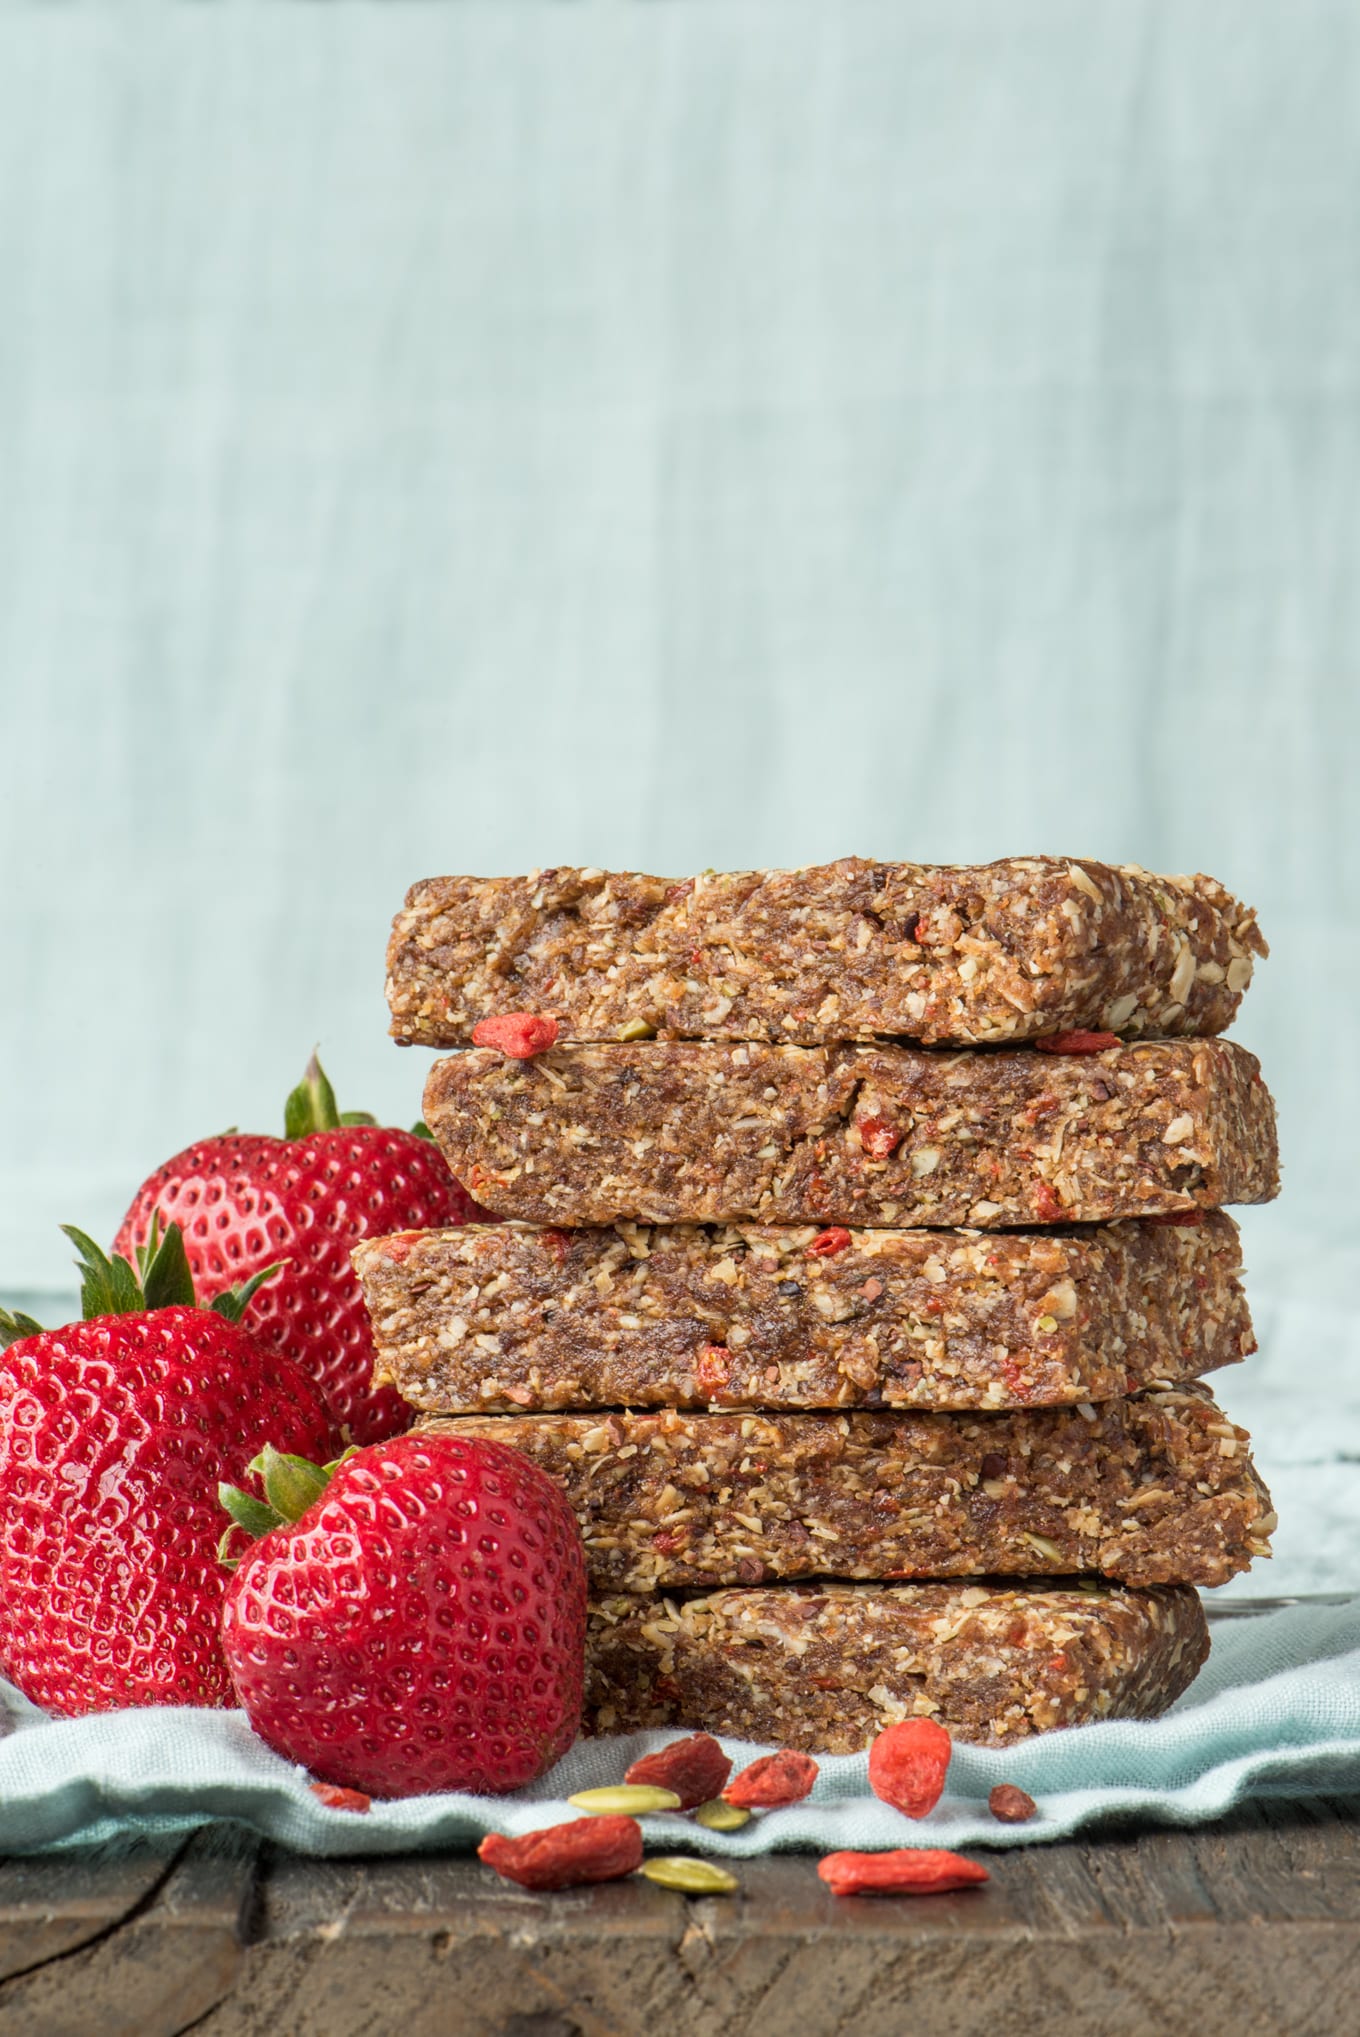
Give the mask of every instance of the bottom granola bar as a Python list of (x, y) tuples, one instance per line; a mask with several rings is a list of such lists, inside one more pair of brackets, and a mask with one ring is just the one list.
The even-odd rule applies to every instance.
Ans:
[(885, 1726), (913, 1715), (932, 1716), (962, 1740), (983, 1744), (1009, 1743), (1039, 1731), (1104, 1719), (1156, 1717), (1186, 1689), (1209, 1653), (1208, 1631), (1198, 1594), (1185, 1586), (1138, 1590), (1074, 1582), (1058, 1588), (932, 1583), (897, 1586), (829, 1584), (771, 1589), (730, 1589), (692, 1598), (626, 1594), (593, 1600), (588, 1632), (585, 1732), (598, 1733), (662, 1726), (723, 1733), (829, 1754), (860, 1751)]

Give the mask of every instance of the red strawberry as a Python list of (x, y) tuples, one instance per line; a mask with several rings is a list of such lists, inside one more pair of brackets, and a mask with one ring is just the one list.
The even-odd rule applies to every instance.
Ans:
[(149, 1704), (228, 1705), (233, 1697), (220, 1642), (219, 1617), (226, 1579), (217, 1558), (221, 1524), (217, 1484), (244, 1475), (268, 1433), (309, 1455), (330, 1448), (330, 1426), (314, 1384), (290, 1362), (262, 1348), (237, 1325), (241, 1293), (197, 1308), (180, 1234), (173, 1228), (141, 1255), (140, 1273), (123, 1260), (109, 1261), (82, 1232), (67, 1230), (82, 1254), (84, 1320), (54, 1331), (0, 1312), (0, 1523), (0, 1668), (37, 1704), (63, 1715)]
[(244, 1321), (255, 1338), (297, 1362), (318, 1383), (334, 1421), (362, 1444), (403, 1431), (411, 1413), (392, 1388), (373, 1386), (374, 1345), (359, 1283), (350, 1263), (349, 1248), (363, 1237), (493, 1219), (468, 1196), (428, 1137), (376, 1124), (364, 1113), (339, 1114), (331, 1086), (314, 1055), (303, 1081), (287, 1100), (284, 1136), (225, 1134), (196, 1143), (166, 1163), (138, 1190), (113, 1246), (124, 1255), (146, 1239), (153, 1216), (182, 1225), (190, 1266), (196, 1283), (240, 1279), (272, 1261), (286, 1261), (280, 1276), (256, 1296)]
[(221, 1495), (236, 1522), (264, 1538), (244, 1556), (222, 1610), (223, 1643), (238, 1696), (262, 1739), (320, 1779), (384, 1798), (455, 1789), (500, 1793), (532, 1781), (566, 1752), (578, 1728), (583, 1689), (586, 1576), (581, 1534), (563, 1492), (526, 1457), (504, 1444), (417, 1431), (342, 1459), (317, 1498), (303, 1506), (302, 1467), (265, 1453), (266, 1507), (242, 1492)]

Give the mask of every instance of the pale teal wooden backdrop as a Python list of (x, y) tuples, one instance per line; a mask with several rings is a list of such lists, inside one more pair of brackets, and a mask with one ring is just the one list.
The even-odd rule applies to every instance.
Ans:
[(959, 860), (1047, 846), (1217, 873), (1259, 904), (1275, 949), (1239, 1031), (1262, 1051), (1284, 1111), (1289, 1191), (1268, 1236), (1349, 1235), (1357, 1143), (1356, 745), (1360, 599), (1360, 12), (1347, 0), (815, 0), (554, 0), (278, 5), (8, 6), (0, 10), (0, 680), (3, 696), (0, 1282), (66, 1286), (63, 1217), (108, 1234), (141, 1173), (196, 1132), (231, 1123), (266, 1126), (318, 1037), (349, 1102), (413, 1117), (422, 1068), (385, 1044), (381, 981), (386, 921), (412, 877), (573, 859), (683, 870), (862, 853)]

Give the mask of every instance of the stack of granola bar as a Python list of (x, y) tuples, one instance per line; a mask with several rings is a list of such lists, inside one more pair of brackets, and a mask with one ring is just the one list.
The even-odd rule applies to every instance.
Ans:
[(1223, 1039), (1263, 945), (1252, 914), (1210, 879), (1029, 857), (968, 869), (843, 862), (794, 872), (709, 875), (683, 883), (580, 868), (416, 885), (393, 928), (387, 989), (398, 1040), (463, 1049), (432, 1068), (424, 1114), (454, 1172), (503, 1222), (375, 1240), (357, 1250), (383, 1375), (432, 1423), (514, 1443), (564, 1484), (584, 1532), (594, 1586), (588, 1700), (594, 1730), (671, 1725), (846, 1752), (901, 1716), (930, 1712), (962, 1737), (996, 1741), (1088, 1718), (1153, 1715), (1184, 1689), (1208, 1650), (1197, 1586), (1221, 1584), (1267, 1550), (1274, 1517), (1240, 1431), (1200, 1379), (1252, 1350), (1236, 1227), (1220, 1206), (1273, 1198), (1278, 1180), (1273, 1106), (1253, 1055)]

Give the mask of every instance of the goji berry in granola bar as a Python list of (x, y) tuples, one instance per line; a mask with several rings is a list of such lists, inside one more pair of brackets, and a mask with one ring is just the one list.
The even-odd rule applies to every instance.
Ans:
[(920, 1895), (958, 1890), (989, 1880), (988, 1869), (953, 1852), (928, 1849), (901, 1849), (882, 1853), (836, 1852), (821, 1858), (816, 1872), (836, 1896), (905, 1894)]
[(695, 1362), (694, 1368), (696, 1384), (703, 1393), (711, 1398), (719, 1394), (729, 1381), (731, 1364), (730, 1352), (727, 1347), (710, 1343), (703, 1346)]
[(733, 1763), (713, 1736), (703, 1732), (669, 1743), (666, 1747), (642, 1757), (627, 1769), (625, 1783), (654, 1785), (669, 1789), (679, 1796), (681, 1809), (687, 1810), (708, 1802), (719, 1796), (731, 1773)]
[(553, 1047), (558, 1037), (559, 1027), (556, 1019), (546, 1015), (527, 1013), (512, 1013), (487, 1018), (478, 1022), (472, 1031), (471, 1038), (475, 1046), (494, 1048), (510, 1058), (522, 1060), (531, 1059)]
[(1036, 1038), (1033, 1044), (1038, 1051), (1053, 1054), (1092, 1054), (1120, 1044), (1118, 1037), (1114, 1032), (1073, 1029)]
[(800, 1801), (808, 1795), (818, 1774), (818, 1763), (811, 1757), (797, 1750), (785, 1749), (774, 1754), (758, 1758), (731, 1780), (721, 1793), (725, 1802), (744, 1808), (777, 1808)]
[(807, 1247), (808, 1256), (836, 1256), (850, 1247), (852, 1241), (850, 1231), (843, 1227), (831, 1227), (820, 1232)]
[(948, 1731), (929, 1718), (920, 1717), (901, 1721), (880, 1732), (869, 1749), (868, 1775), (871, 1788), (877, 1796), (913, 1819), (925, 1818), (942, 1796), (953, 1747)]
[(884, 1118), (875, 1116), (860, 1120), (857, 1127), (862, 1150), (873, 1158), (886, 1158), (895, 1150), (904, 1136), (903, 1131)]
[(1061, 1221), (1067, 1213), (1051, 1184), (1041, 1179), (1034, 1184), (1033, 1197), (1037, 1216), (1043, 1221), (1048, 1222)]
[(990, 1791), (988, 1801), (991, 1814), (1002, 1823), (1020, 1823), (1028, 1821), (1036, 1814), (1037, 1807), (1034, 1798), (1014, 1784), (999, 1784)]
[(635, 1818), (623, 1815), (588, 1816), (514, 1838), (499, 1834), (488, 1834), (478, 1847), (478, 1858), (504, 1878), (535, 1891), (554, 1891), (585, 1884), (621, 1878), (636, 1871), (643, 1857), (642, 1829)]

